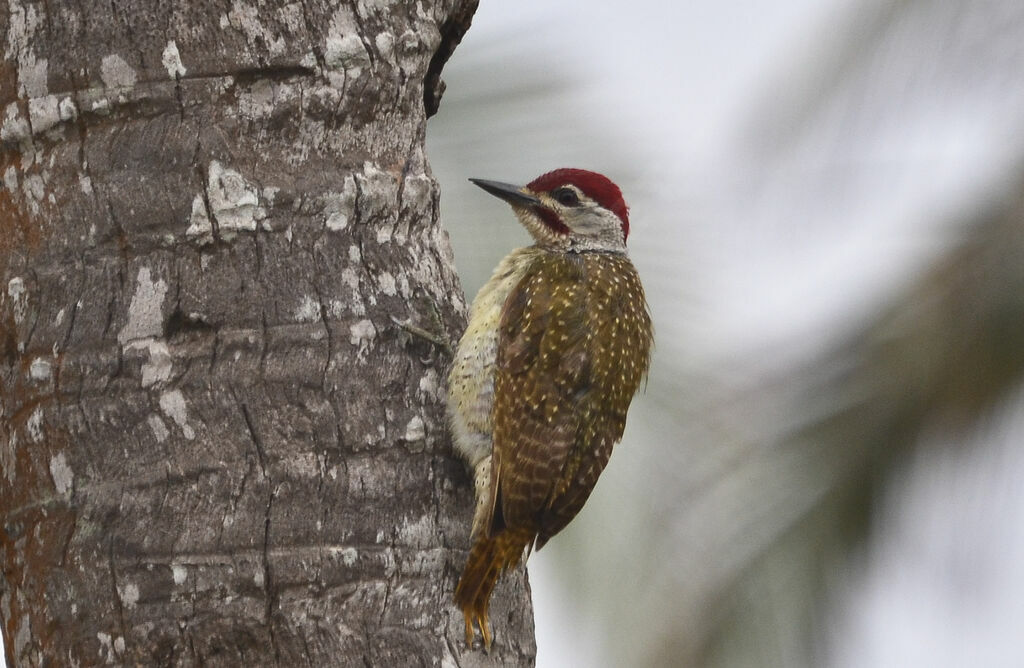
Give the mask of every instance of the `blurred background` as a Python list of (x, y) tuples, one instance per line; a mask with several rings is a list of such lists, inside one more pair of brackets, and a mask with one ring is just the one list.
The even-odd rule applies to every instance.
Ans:
[(1024, 666), (1024, 315), (1024, 4), (1017, 0), (849, 0), (560, 2), (482, 0), (472, 29), (445, 70), (448, 92), (428, 128), (429, 155), (443, 192), (442, 209), (466, 291), (472, 297), (505, 252), (529, 241), (506, 207), (465, 181), (469, 176), (523, 182), (560, 165), (601, 170), (621, 185), (631, 206), (631, 255), (645, 283), (656, 324), (657, 348), (648, 385), (634, 403), (624, 440), (579, 518), (529, 562), (536, 607), (539, 666)]
[(644, 281), (656, 326), (656, 352), (648, 385), (634, 402), (627, 431), (586, 508), (570, 527), (530, 560), (541, 666), (1018, 666), (1024, 663), (1024, 280), (1024, 8), (1020, 0), (852, 0), (559, 2), (483, 0), (468, 34), (446, 69), (447, 94), (428, 128), (429, 157), (442, 187), (442, 210), (468, 297), (472, 297), (505, 252), (530, 241), (506, 207), (465, 181), (471, 176), (523, 183), (556, 166), (599, 170), (620, 184), (631, 207), (631, 255)]

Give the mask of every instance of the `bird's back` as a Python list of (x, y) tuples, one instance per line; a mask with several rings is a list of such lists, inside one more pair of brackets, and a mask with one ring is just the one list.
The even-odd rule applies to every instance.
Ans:
[(533, 260), (505, 302), (501, 321), (495, 371), (494, 448), (497, 499), (492, 526), (521, 527), (536, 532), (538, 548), (567, 524), (582, 508), (624, 429), (628, 406), (648, 368), (652, 337), (651, 323), (638, 275), (625, 254), (592, 252), (588, 253), (544, 253)]

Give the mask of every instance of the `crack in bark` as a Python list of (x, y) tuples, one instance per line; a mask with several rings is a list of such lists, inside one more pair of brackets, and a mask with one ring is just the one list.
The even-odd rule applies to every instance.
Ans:
[(319, 306), (319, 310), (322, 322), (327, 334), (327, 353), (325, 362), (321, 370), (321, 388), (330, 394), (327, 377), (330, 369), (332, 357), (334, 357), (336, 344), (335, 339), (335, 335), (331, 326), (323, 294), (317, 281), (314, 279), (313, 284), (313, 288), (317, 296)]
[(264, 538), (262, 556), (263, 578), (263, 584), (265, 600), (264, 616), (275, 658), (275, 663), (280, 664), (281, 656), (273, 619), (273, 610), (275, 603), (275, 598), (273, 590), (272, 573), (269, 557), (270, 528), (272, 507), (277, 494), (277, 488), (272, 486), (265, 513)]
[[(60, 352), (66, 351), (73, 332), (79, 308), (80, 303), (85, 290), (86, 280), (81, 264), (75, 268), (79, 270), (80, 283), (71, 306), (71, 312), (68, 327), (59, 347)], [(57, 377), (59, 378), (59, 370), (62, 365), (58, 365)], [(59, 389), (59, 381), (55, 385), (55, 389)], [(84, 262), (84, 259), (80, 259), (80, 263)]]
[(264, 609), (264, 621), (274, 653), (276, 663), (280, 663), (280, 650), (275, 630), (273, 618), (273, 612), (276, 601), (273, 585), (273, 574), (270, 562), (270, 538), (272, 509), (278, 490), (272, 478), (268, 475), (264, 451), (261, 440), (257, 433), (248, 408), (244, 402), (240, 402), (232, 387), (230, 390), (241, 410), (249, 435), (257, 454), (260, 467), (263, 476), (268, 482), (270, 490), (264, 514), (264, 530), (261, 557), (263, 573)]
[(364, 22), (364, 18), (360, 15), (359, 10), (361, 3), (357, 2), (353, 4), (352, 14), (357, 27), (357, 35), (362, 43), (369, 62), (369, 68), (372, 72), (376, 67), (376, 59), (373, 47), (370, 43), (368, 37), (368, 31)]
[(384, 627), (384, 620), (391, 594), (392, 588), (392, 576), (385, 577), (385, 592), (384, 599), (382, 603), (381, 610), (378, 620), (377, 625), (379, 629)]
[(232, 386), (230, 390), (241, 410), (248, 433), (256, 451), (261, 472), (264, 478), (270, 480), (266, 467), (264, 454), (261, 442), (256, 432), (247, 406), (244, 402), (240, 402)]
[[(209, 169), (198, 163), (194, 163), (195, 170), (201, 181), (201, 188), (200, 193), (211, 229), (211, 236), (215, 244), (222, 241), (219, 231), (219, 221), (211, 204), (209, 189)], [(197, 145), (197, 154), (199, 149)]]
[[(108, 564), (113, 601), (118, 618), (122, 637), (126, 639), (127, 637), (126, 625), (124, 615), (123, 605), (117, 583), (118, 581), (114, 558), (113, 537), (108, 540)], [(117, 652), (112, 641), (109, 649), (113, 653)]]
[(259, 362), (260, 380), (265, 382), (266, 376), (266, 366), (269, 349), (268, 344), (268, 327), (266, 315), (266, 311), (261, 308), (261, 322), (262, 326), (261, 343), (260, 358)]

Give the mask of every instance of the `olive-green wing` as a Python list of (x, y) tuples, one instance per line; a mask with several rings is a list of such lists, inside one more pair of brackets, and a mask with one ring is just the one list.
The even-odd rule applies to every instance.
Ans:
[(549, 507), (543, 516), (536, 543), (538, 549), (572, 520), (583, 507), (608, 461), (614, 446), (621, 440), (630, 403), (648, 369), (653, 333), (644, 293), (635, 270), (626, 256), (584, 255), (584, 270), (587, 288), (586, 329), (589, 335), (587, 350), (589, 371), (586, 392), (574, 395), (573, 409), (580, 419), (575, 441), (566, 459)]
[[(644, 330), (644, 322), (634, 322), (622, 280), (608, 271), (608, 257), (554, 255), (536, 260), (506, 301), (500, 328), (495, 385), (494, 433), (495, 507), (492, 529), (504, 526), (529, 527), (538, 533), (538, 547), (563, 528), (584, 505), (624, 428), (626, 408), (640, 380), (619, 367), (624, 355), (617, 347), (632, 329)], [(642, 366), (646, 372), (646, 348)]]
[(585, 325), (585, 302), (579, 298), (583, 276), (582, 262), (553, 255), (537, 259), (507, 298), (500, 326), (495, 380), (494, 447), (493, 459), (496, 500), (494, 526), (528, 527), (536, 531), (542, 510), (548, 505), (554, 487), (579, 431), (580, 420), (571, 395), (584, 389), (589, 382), (589, 358)]

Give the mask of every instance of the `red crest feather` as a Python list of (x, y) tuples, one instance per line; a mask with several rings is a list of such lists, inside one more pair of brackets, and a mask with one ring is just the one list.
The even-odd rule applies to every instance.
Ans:
[(596, 201), (603, 207), (615, 213), (621, 221), (624, 239), (628, 237), (629, 229), (628, 208), (617, 185), (601, 174), (588, 170), (569, 168), (561, 168), (546, 173), (538, 177), (527, 185), (530, 190), (536, 192), (545, 192), (566, 185), (574, 185), (586, 195)]

